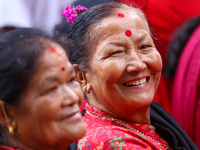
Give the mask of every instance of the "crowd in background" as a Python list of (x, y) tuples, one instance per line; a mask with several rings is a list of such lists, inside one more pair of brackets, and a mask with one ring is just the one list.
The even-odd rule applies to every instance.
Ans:
[(53, 29), (55, 25), (61, 22), (61, 12), (64, 6), (71, 4), (72, 2), (76, 0), (48, 0), (48, 2), (44, 0), (14, 0), (16, 1), (10, 0), (0, 0), (0, 29), (1, 27), (0, 33), (1, 33), (7, 30), (12, 30), (13, 28), (24, 27), (34, 27), (42, 29), (49, 31)]

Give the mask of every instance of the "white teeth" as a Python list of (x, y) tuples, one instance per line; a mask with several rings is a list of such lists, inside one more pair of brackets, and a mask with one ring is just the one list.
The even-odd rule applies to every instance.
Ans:
[(140, 85), (146, 83), (146, 78), (145, 78), (132, 82), (126, 83), (126, 86), (136, 85)]
[(142, 84), (146, 83), (146, 78), (139, 80), (140, 84)]
[(139, 80), (139, 83), (142, 84), (143, 84), (143, 79)]

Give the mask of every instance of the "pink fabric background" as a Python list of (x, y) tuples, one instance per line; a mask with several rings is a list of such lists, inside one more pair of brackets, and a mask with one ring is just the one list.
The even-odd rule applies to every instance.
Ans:
[(194, 141), (198, 148), (200, 148), (200, 79), (199, 81), (200, 75), (200, 24), (195, 30), (188, 41), (180, 57), (178, 66), (174, 81), (172, 95), (172, 101), (173, 101), (172, 105), (173, 115), (178, 122), (192, 139)]

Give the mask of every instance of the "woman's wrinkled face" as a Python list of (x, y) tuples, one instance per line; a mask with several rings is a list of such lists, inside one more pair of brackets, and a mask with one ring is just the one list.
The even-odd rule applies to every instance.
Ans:
[(88, 96), (91, 103), (92, 104), (108, 112), (116, 115), (123, 118), (127, 116), (127, 114), (139, 108), (148, 107), (152, 101), (158, 85), (160, 77), (162, 66), (161, 57), (156, 49), (146, 24), (138, 15), (130, 11), (121, 10), (111, 17), (105, 19), (91, 32), (96, 32), (96, 39), (95, 52), (91, 59), (91, 68), (86, 74), (87, 79), (92, 87), (92, 91), (94, 96), (91, 99), (90, 93)]
[(64, 50), (60, 46), (55, 43), (51, 43), (49, 48), (45, 50), (37, 66), (36, 71), (30, 81), (29, 85), (22, 95), (21, 98), (21, 102), (15, 109), (15, 113), (14, 115), (16, 124), (15, 131), (15, 136), (21, 140), (24, 144), (35, 149), (60, 149), (64, 148), (72, 142), (84, 136), (86, 129), (85, 125), (82, 119), (82, 116), (80, 112), (79, 107), (83, 99), (83, 94), (81, 88), (79, 84), (75, 79), (75, 72), (71, 64), (68, 59)]

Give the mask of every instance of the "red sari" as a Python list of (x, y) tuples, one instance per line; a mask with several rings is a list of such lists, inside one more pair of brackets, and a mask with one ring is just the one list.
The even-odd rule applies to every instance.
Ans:
[(11, 147), (0, 145), (0, 150), (21, 150), (19, 149), (18, 149)]
[(92, 106), (87, 103), (86, 106), (86, 112), (83, 118), (87, 127), (87, 132), (85, 136), (81, 139), (78, 142), (78, 150), (83, 150), (87, 149), (96, 150), (108, 149), (121, 150), (132, 150), (136, 149), (138, 150), (142, 149), (155, 150), (155, 149), (159, 150), (163, 150), (167, 148), (170, 149), (168, 143), (161, 138), (155, 131), (155, 127), (151, 125), (145, 124), (139, 124), (128, 122), (122, 121), (117, 119), (105, 112), (99, 109)]

